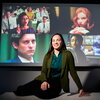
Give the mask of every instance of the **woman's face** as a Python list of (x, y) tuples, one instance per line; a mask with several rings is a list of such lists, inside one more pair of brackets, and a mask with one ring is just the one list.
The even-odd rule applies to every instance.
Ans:
[(62, 44), (62, 41), (60, 36), (58, 35), (54, 35), (52, 39), (52, 45), (55, 50), (59, 50)]
[(81, 27), (85, 27), (87, 25), (88, 19), (85, 13), (81, 12), (79, 14), (78, 12), (77, 18), (77, 22), (80, 28)]
[(28, 25), (29, 21), (29, 19), (27, 15), (23, 16), (21, 21), (22, 25)]

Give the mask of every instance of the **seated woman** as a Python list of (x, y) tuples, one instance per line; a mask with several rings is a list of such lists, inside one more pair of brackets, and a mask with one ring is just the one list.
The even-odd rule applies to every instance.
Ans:
[(16, 33), (20, 34), (20, 33), (24, 34), (22, 33), (35, 33), (35, 29), (34, 31), (33, 27), (31, 27), (27, 24), (29, 24), (29, 19), (28, 15), (24, 12), (22, 13), (18, 16), (17, 23), (18, 26), (15, 28), (9, 31), (13, 34)]
[(78, 87), (79, 91), (79, 96), (81, 96), (85, 95), (82, 88), (83, 88), (79, 78), (76, 72), (74, 62), (73, 56), (71, 52), (67, 50), (66, 51), (66, 46), (63, 38), (61, 34), (57, 33), (52, 36), (50, 44), (50, 47), (47, 53), (44, 58), (41, 74), (32, 81), (22, 86), (19, 86), (16, 91), (14, 91), (15, 94), (20, 96), (31, 95), (35, 95), (41, 98), (49, 99), (52, 98), (59, 96), (60, 93), (63, 88), (64, 93), (65, 92), (69, 92), (69, 80), (68, 73), (69, 71), (73, 79)]

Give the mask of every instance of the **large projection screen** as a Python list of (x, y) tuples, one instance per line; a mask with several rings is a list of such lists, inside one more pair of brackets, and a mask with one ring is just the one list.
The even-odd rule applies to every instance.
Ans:
[[(69, 4), (45, 3), (39, 4), (41, 3), (2, 3), (2, 7), (1, 24), (0, 43), (0, 66), (10, 66), (14, 64), (12, 63), (7, 62), (8, 60), (13, 59), (17, 56), (17, 52), (13, 46), (12, 45), (11, 38), (16, 34), (13, 30), (20, 26), (18, 21), (18, 17), (19, 17), (21, 13), (25, 13), (32, 18), (30, 21), (29, 26), (33, 28), (35, 32), (36, 38), (36, 49), (33, 57), (38, 62), (34, 63), (26, 63), (28, 62), (20, 63), (16, 64), (16, 66), (41, 66), (43, 61), (44, 55), (47, 53), (49, 46), (51, 36), (56, 33), (61, 33), (63, 36), (66, 44), (66, 48), (70, 51), (71, 51), (74, 57), (75, 61), (75, 65), (80, 67), (95, 66), (100, 66), (100, 21), (99, 23), (100, 15), (100, 5), (98, 4)], [(46, 23), (45, 29), (42, 25), (39, 24), (43, 23), (43, 18), (46, 18), (47, 25)], [(33, 13), (26, 13), (30, 10), (29, 9), (33, 10), (31, 12)], [(9, 17), (8, 19), (7, 15), (8, 13)]]

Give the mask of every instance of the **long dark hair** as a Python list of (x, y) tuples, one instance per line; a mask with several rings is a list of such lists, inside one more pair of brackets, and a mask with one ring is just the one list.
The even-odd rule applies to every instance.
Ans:
[(65, 50), (66, 50), (66, 45), (62, 35), (59, 33), (55, 33), (57, 34), (54, 34), (51, 38), (49, 49), (47, 53), (49, 53), (53, 51), (54, 49), (52, 45), (52, 39), (55, 35), (59, 35), (61, 38), (62, 43), (60, 49), (60, 51)]
[(21, 26), (22, 26), (22, 21), (21, 23), (23, 16), (27, 16), (29, 18), (27, 14), (24, 12), (23, 12), (18, 16), (17, 23), (18, 24)]

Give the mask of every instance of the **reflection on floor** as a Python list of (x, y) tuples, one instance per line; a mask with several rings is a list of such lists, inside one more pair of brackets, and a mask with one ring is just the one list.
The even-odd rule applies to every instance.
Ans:
[[(79, 94), (68, 93), (64, 93), (60, 95), (60, 96), (53, 99), (48, 99), (51, 100), (100, 100), (99, 97), (100, 99), (100, 93), (93, 93), (89, 94), (92, 96), (87, 96), (79, 97)], [(7, 92), (0, 95), (0, 100), (44, 100), (42, 99), (41, 99), (35, 96), (17, 96), (12, 92)]]

